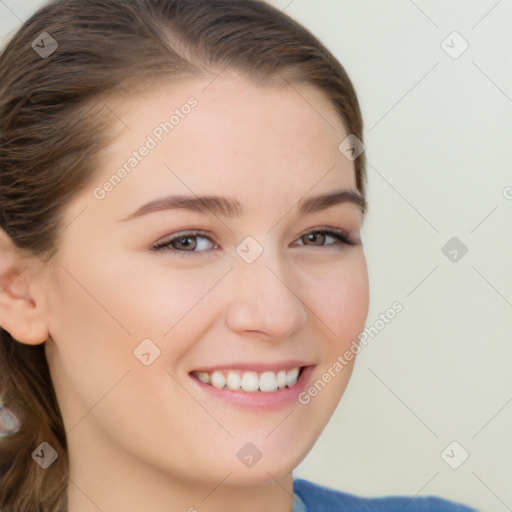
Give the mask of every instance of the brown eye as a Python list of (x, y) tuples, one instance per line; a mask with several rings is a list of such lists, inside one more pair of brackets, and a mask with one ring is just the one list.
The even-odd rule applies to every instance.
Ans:
[(305, 245), (321, 246), (325, 244), (326, 238), (326, 237), (325, 233), (321, 232), (313, 232), (305, 235), (301, 237), (301, 239)]
[(319, 247), (341, 246), (354, 244), (349, 236), (342, 232), (330, 230), (315, 230), (317, 231), (312, 231), (301, 236), (298, 240), (300, 246)]
[(177, 250), (183, 250), (194, 251), (197, 246), (197, 237), (191, 236), (186, 236), (173, 240), (170, 245)]
[(194, 232), (186, 233), (181, 233), (168, 237), (157, 243), (152, 246), (152, 250), (157, 251), (167, 251), (184, 254), (185, 253), (202, 253), (213, 249), (217, 249), (218, 247), (209, 237), (203, 234)]

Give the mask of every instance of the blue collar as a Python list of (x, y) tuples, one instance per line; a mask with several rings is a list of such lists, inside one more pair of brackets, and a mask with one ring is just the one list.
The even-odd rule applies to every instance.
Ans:
[(307, 512), (306, 506), (302, 500), (298, 495), (294, 493), (293, 512)]

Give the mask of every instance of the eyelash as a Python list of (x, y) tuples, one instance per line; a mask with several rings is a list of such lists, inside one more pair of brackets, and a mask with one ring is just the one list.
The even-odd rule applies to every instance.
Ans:
[[(156, 252), (169, 251), (181, 256), (190, 256), (196, 253), (208, 252), (206, 251), (187, 251), (173, 248), (171, 244), (182, 239), (201, 237), (207, 239), (218, 248), (218, 245), (204, 232), (192, 230), (188, 232), (182, 232), (165, 239), (152, 245), (151, 250)], [(307, 232), (300, 236), (298, 240), (311, 234), (321, 234), (335, 238), (337, 243), (320, 246), (315, 246), (301, 245), (301, 247), (310, 247), (329, 248), (332, 246), (355, 245), (355, 242), (345, 232), (331, 228), (319, 228)]]

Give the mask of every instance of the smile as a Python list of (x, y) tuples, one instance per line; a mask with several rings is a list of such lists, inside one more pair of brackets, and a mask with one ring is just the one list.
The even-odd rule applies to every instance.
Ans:
[(287, 387), (291, 389), (297, 382), (303, 368), (298, 366), (287, 370), (255, 372), (257, 371), (246, 371), (234, 369), (224, 370), (215, 370), (211, 372), (202, 371), (192, 372), (191, 375), (204, 384), (215, 387), (220, 390), (225, 388), (234, 391), (255, 392), (272, 393)]

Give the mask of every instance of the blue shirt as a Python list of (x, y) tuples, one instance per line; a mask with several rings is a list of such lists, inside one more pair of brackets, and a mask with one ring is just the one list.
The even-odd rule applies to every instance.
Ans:
[(324, 487), (318, 485), (302, 479), (295, 479), (294, 484), (294, 507), (293, 512), (477, 512), (475, 509), (439, 498), (433, 497), (407, 497), (403, 496), (372, 498), (363, 498)]

